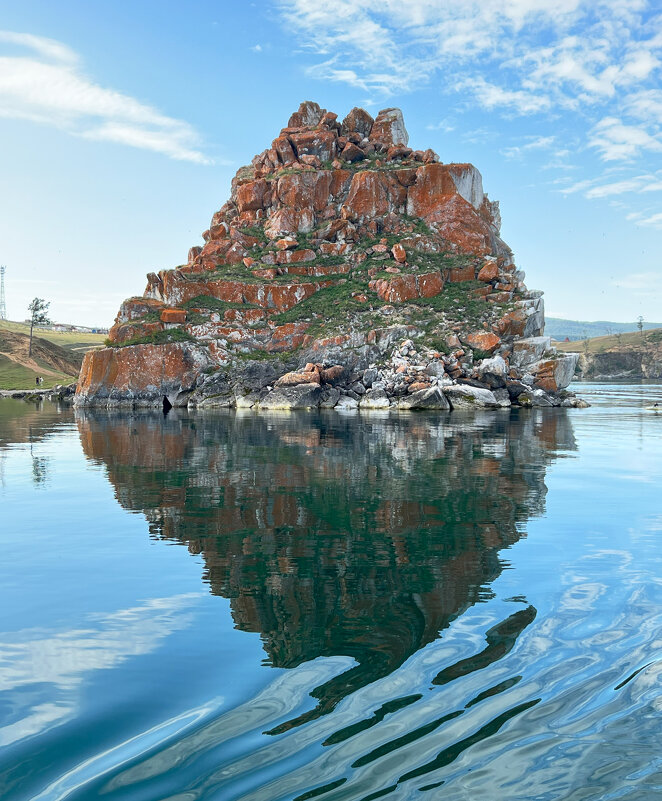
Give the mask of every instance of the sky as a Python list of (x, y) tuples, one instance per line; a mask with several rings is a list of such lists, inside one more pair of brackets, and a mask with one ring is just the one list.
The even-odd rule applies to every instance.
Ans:
[(200, 244), (212, 214), (228, 199), (232, 175), (272, 141), (302, 100), (313, 100), (342, 117), (354, 106), (364, 106), (373, 116), (384, 107), (401, 107), (413, 148), (433, 148), (444, 162), (472, 162), (481, 171), (486, 192), (501, 204), (502, 233), (531, 289), (544, 289), (547, 315), (581, 320), (662, 321), (662, 6), (659, 0), (336, 0), (267, 0), (263, 2), (142, 0), (134, 4), (67, 0), (0, 0), (0, 264), (6, 265), (7, 317), (21, 321), (33, 296), (47, 299), (54, 321), (109, 326), (123, 298), (144, 292), (146, 273), (185, 263), (189, 246)]

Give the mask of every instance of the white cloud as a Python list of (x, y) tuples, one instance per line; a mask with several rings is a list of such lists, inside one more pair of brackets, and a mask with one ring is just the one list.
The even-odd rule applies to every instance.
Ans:
[(654, 18), (645, 22), (651, 0), (561, 0), (552, 4), (544, 0), (467, 0), (463, 4), (422, 0), (339, 0), (327, 6), (315, 0), (279, 0), (286, 22), (303, 36), (303, 47), (324, 57), (310, 69), (311, 74), (324, 79), (345, 80), (351, 85), (386, 95), (414, 89), (439, 74), (447, 92), (459, 87), (473, 91), (479, 104), (489, 109), (501, 104), (520, 114), (536, 113), (557, 105), (572, 107), (613, 96), (622, 87), (633, 86), (650, 78), (659, 66), (660, 37), (654, 35)]
[[(602, 177), (583, 180), (558, 190), (562, 194), (567, 195), (581, 192), (586, 198), (591, 199), (610, 197), (630, 193), (643, 194), (662, 191), (662, 173), (647, 173), (632, 176), (615, 181), (610, 179), (611, 176), (623, 173), (619, 169), (616, 173), (607, 171)], [(633, 214), (628, 214), (626, 219), (634, 219)]]
[[(512, 159), (521, 158), (529, 151), (542, 150), (551, 148), (555, 141), (555, 136), (528, 136), (523, 144), (504, 148), (499, 152), (507, 158)], [(556, 155), (565, 155), (568, 151), (558, 151)]]
[(605, 117), (591, 131), (588, 143), (590, 147), (596, 148), (600, 153), (600, 158), (605, 161), (615, 161), (630, 160), (640, 155), (642, 151), (662, 152), (662, 140), (658, 133), (651, 135), (644, 127), (625, 124), (617, 117)]
[[(634, 273), (618, 279), (619, 280), (612, 280), (612, 284), (621, 288), (635, 291), (640, 290), (650, 291), (652, 287), (656, 287), (659, 282), (659, 274), (651, 272), (643, 272), (641, 273)], [(662, 215), (659, 216), (662, 222)]]
[(250, 48), (252, 51), (257, 52), (257, 53), (262, 52), (263, 49), (261, 45), (260, 44), (256, 44)]
[(506, 110), (515, 112), (519, 114), (530, 114), (548, 110), (552, 107), (552, 102), (550, 98), (538, 93), (525, 90), (515, 90), (502, 87), (489, 82), (480, 76), (458, 82), (457, 91), (468, 91), (472, 93), (479, 105), (488, 110)]
[(584, 193), (588, 199), (605, 197), (632, 192), (639, 193), (662, 191), (662, 179), (653, 175), (640, 175), (634, 177), (615, 182), (594, 186), (590, 188)]
[[(662, 212), (651, 215), (647, 217), (643, 217), (637, 220), (636, 223), (639, 226), (656, 228), (662, 230)], [(659, 281), (659, 274), (656, 278), (656, 281)]]
[(630, 95), (626, 101), (625, 106), (625, 110), (629, 115), (638, 119), (649, 121), (660, 124), (662, 124), (662, 89), (649, 89), (639, 91)]
[(97, 85), (82, 72), (77, 54), (65, 45), (53, 40), (28, 34), (0, 31), (0, 44), (19, 47), (24, 53), (0, 56), (0, 116), (51, 125), (77, 136), (123, 144), (160, 153), (174, 159), (206, 164), (211, 162), (199, 148), (199, 136), (188, 123), (166, 116), (156, 109), (120, 92)]
[(438, 121), (440, 122), (427, 124), (425, 129), (434, 131), (437, 130), (449, 133), (456, 129), (456, 125), (445, 119)]

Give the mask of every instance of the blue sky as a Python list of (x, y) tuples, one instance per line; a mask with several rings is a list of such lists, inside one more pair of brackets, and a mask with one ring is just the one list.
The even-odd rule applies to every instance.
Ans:
[(63, 0), (0, 1), (0, 263), (5, 264), (9, 318), (23, 319), (28, 301), (36, 295), (49, 299), (54, 320), (109, 325), (123, 297), (143, 292), (145, 272), (179, 265), (228, 195), (232, 174), (268, 145), (303, 99), (312, 99), (341, 116), (358, 104), (374, 113), (387, 106), (402, 107), (413, 147), (433, 147), (444, 162), (472, 161), (480, 170), (490, 197), (501, 201), (503, 232), (530, 287), (545, 290), (547, 314), (566, 318), (662, 321), (662, 14), (658, 0), (452, 0), (333, 0), (278, 0), (250, 3), (212, 1), (115, 3)]

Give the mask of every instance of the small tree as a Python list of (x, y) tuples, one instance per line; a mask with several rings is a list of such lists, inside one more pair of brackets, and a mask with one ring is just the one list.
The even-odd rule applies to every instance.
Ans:
[(639, 331), (642, 338), (643, 338), (643, 326), (644, 320), (643, 316), (640, 315), (637, 319), (637, 327)]
[(28, 309), (30, 313), (30, 329), (29, 352), (29, 357), (31, 357), (32, 353), (33, 330), (35, 325), (44, 325), (50, 323), (47, 313), (51, 302), (45, 302), (42, 298), (35, 297), (29, 305)]

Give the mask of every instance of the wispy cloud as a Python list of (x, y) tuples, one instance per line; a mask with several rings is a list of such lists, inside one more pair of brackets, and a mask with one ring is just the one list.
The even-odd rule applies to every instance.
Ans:
[(652, 287), (656, 287), (659, 283), (659, 274), (651, 272), (643, 272), (641, 273), (635, 273), (621, 277), (621, 278), (612, 280), (612, 284), (624, 289), (635, 291), (646, 291), (650, 292)]
[(553, 3), (539, 0), (467, 0), (462, 4), (421, 0), (341, 0), (325, 5), (316, 0), (278, 0), (287, 22), (303, 36), (303, 46), (323, 57), (309, 69), (314, 76), (340, 80), (382, 95), (413, 90), (439, 73), (448, 91), (470, 89), (480, 105), (488, 109), (500, 105), (522, 114), (536, 113), (558, 105), (575, 106), (613, 96), (623, 87), (635, 87), (650, 78), (660, 65), (660, 39), (648, 0), (559, 0)]
[[(521, 145), (512, 146), (504, 148), (499, 152), (507, 158), (512, 159), (522, 158), (528, 151), (545, 150), (550, 149), (554, 144), (555, 140), (555, 136), (526, 136)], [(558, 151), (556, 155), (567, 155), (567, 151)]]
[(56, 127), (73, 135), (96, 140), (113, 142), (159, 153), (173, 159), (208, 165), (211, 161), (200, 149), (199, 136), (190, 124), (168, 116), (130, 96), (98, 84), (85, 75), (78, 56), (73, 50), (58, 41), (24, 33), (0, 31), (0, 43), (10, 53), (0, 56), (0, 116), (31, 121)]
[[(636, 219), (636, 223), (638, 226), (649, 227), (662, 230), (662, 212), (658, 212), (647, 216), (644, 215), (640, 216)], [(659, 281), (659, 274), (656, 279)]]
[[(567, 195), (579, 193), (590, 199), (603, 198), (632, 193), (641, 194), (662, 191), (662, 172), (641, 174), (619, 179), (615, 181), (606, 175), (596, 178), (579, 181), (557, 191), (562, 194)], [(628, 214), (627, 219), (635, 219), (632, 215)]]
[(644, 151), (662, 152), (662, 139), (659, 133), (651, 134), (645, 127), (626, 124), (616, 117), (605, 117), (591, 131), (588, 144), (599, 151), (601, 159), (605, 161), (616, 161), (631, 160), (637, 157)]

